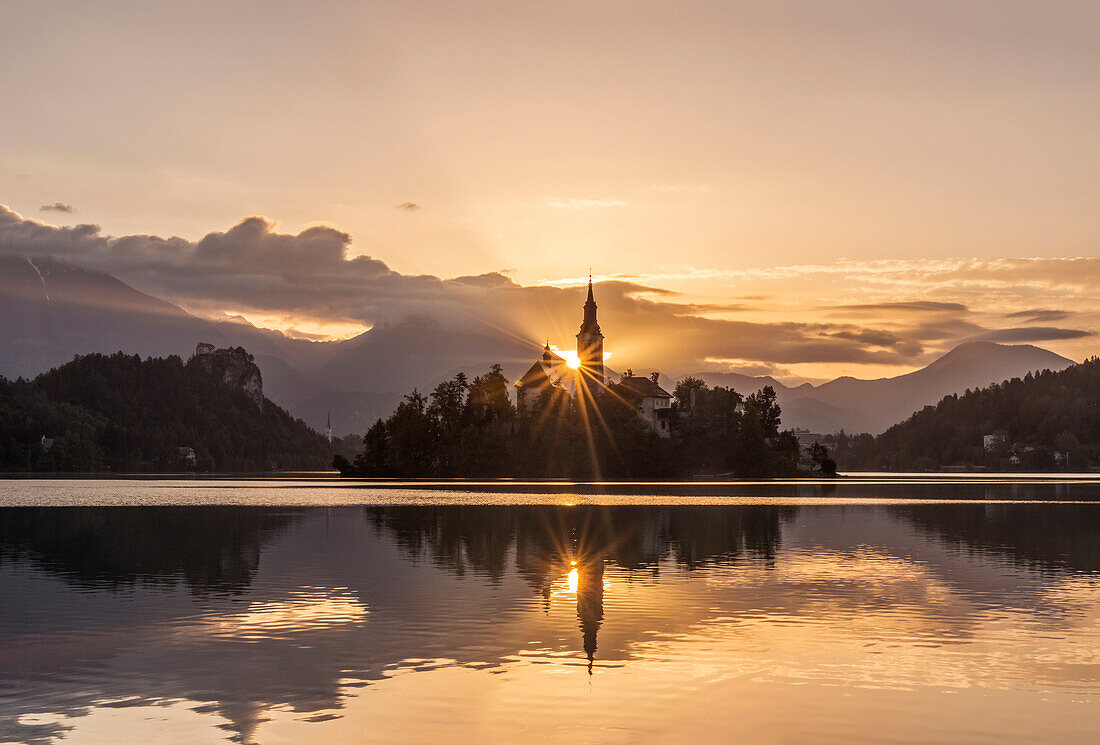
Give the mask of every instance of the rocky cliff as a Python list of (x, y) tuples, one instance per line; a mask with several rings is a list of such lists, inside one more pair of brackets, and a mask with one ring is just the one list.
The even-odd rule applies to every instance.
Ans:
[(264, 395), (261, 372), (254, 362), (254, 357), (241, 347), (237, 347), (207, 351), (201, 351), (204, 345), (200, 345), (199, 350), (186, 364), (202, 369), (220, 379), (223, 383), (240, 388), (262, 409)]

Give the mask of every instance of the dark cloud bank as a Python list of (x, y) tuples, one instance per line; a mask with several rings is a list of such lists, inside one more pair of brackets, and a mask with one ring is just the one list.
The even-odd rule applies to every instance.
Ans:
[[(113, 275), (143, 291), (170, 300), (193, 312), (208, 315), (238, 312), (349, 322), (389, 329), (419, 318), (434, 325), (490, 333), (536, 347), (546, 339), (567, 347), (576, 331), (583, 289), (519, 285), (501, 273), (445, 279), (428, 275), (403, 275), (392, 270), (382, 261), (366, 256), (348, 257), (352, 237), (332, 227), (312, 227), (295, 234), (279, 233), (272, 221), (250, 216), (225, 232), (212, 232), (198, 241), (152, 235), (105, 236), (97, 225), (53, 226), (27, 219), (0, 205), (0, 254), (50, 257)], [(715, 308), (687, 303), (669, 291), (625, 281), (601, 282), (598, 292), (602, 324), (617, 367), (650, 365), (675, 372), (719, 365), (717, 360), (750, 361), (781, 365), (803, 363), (867, 363), (913, 365), (954, 341), (972, 338), (1021, 342), (1076, 338), (1093, 332), (1044, 326), (992, 330), (973, 323), (964, 304), (918, 301), (847, 306), (835, 309), (853, 322), (814, 321), (762, 323), (707, 317)], [(1016, 323), (1052, 319), (1052, 311), (1035, 311), (1032, 317), (1014, 313)], [(890, 316), (890, 328), (880, 328), (876, 318)]]

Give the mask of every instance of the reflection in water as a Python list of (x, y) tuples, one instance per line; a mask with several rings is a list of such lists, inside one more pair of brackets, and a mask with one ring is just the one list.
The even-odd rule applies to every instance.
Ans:
[(577, 569), (577, 585), (576, 589), (577, 605), (577, 612), (583, 637), (583, 648), (588, 660), (588, 671), (591, 675), (597, 644), (597, 636), (603, 617), (604, 571), (604, 560), (602, 555), (581, 561)]
[(504, 576), (507, 552), (514, 546), (517, 572), (545, 598), (550, 598), (553, 581), (564, 575), (577, 605), (577, 612), (590, 672), (597, 647), (597, 635), (603, 620), (604, 573), (605, 561), (612, 561), (617, 567), (653, 572), (664, 557), (689, 567), (699, 567), (715, 561), (732, 561), (746, 551), (757, 557), (772, 560), (778, 545), (780, 520), (792, 516), (798, 508), (671, 507), (667, 508), (531, 507), (464, 507), (369, 508), (372, 523), (393, 533), (399, 544), (414, 558), (429, 554), (436, 565), (461, 575), (470, 569), (498, 581)]
[(463, 507), (0, 509), (0, 742), (117, 742), (119, 731), (162, 742), (226, 738), (241, 742), (405, 742), (725, 740), (736, 725), (757, 741), (1086, 742), (1100, 724), (1099, 504), (1072, 505), (933, 505), (882, 507)]
[(957, 505), (951, 510), (917, 505), (896, 508), (896, 512), (933, 536), (978, 551), (997, 551), (1020, 562), (1047, 567), (1065, 567), (1075, 570), (1093, 572), (1100, 570), (1100, 509), (1059, 510), (1043, 504), (1005, 505)]
[(294, 515), (290, 510), (261, 510), (233, 507), (188, 508), (170, 507), (151, 509), (129, 507), (105, 508), (68, 507), (63, 509), (15, 508), (3, 510), (0, 522), (0, 560), (24, 557), (80, 586), (116, 588), (137, 583), (184, 583), (195, 592), (241, 592), (248, 587), (260, 558), (260, 546), (267, 536), (286, 527)]

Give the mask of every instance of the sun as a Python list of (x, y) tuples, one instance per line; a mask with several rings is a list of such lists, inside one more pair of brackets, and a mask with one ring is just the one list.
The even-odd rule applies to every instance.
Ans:
[[(573, 350), (563, 350), (552, 344), (550, 348), (556, 355), (563, 359), (568, 367), (574, 369), (578, 369), (582, 366), (577, 352)], [(611, 353), (604, 351), (603, 358), (605, 362), (611, 357)]]

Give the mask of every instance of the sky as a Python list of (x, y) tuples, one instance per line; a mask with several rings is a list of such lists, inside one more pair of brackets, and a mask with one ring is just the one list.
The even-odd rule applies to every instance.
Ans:
[[(261, 325), (338, 338), (388, 320), (456, 277), (499, 276), (514, 303), (594, 277), (607, 281), (611, 308), (623, 303), (708, 328), (715, 350), (691, 361), (805, 379), (905, 373), (966, 339), (1036, 343), (1078, 360), (1092, 354), (1100, 321), (1100, 241), (1100, 5), (1090, 2), (453, 2), (0, 2), (0, 204), (29, 225), (92, 226), (104, 257), (83, 259), (199, 314), (238, 313)], [(300, 253), (295, 268), (257, 282), (263, 254), (231, 259), (255, 262), (230, 273), (253, 278), (215, 293), (109, 248), (132, 237), (165, 239), (165, 265), (188, 277), (213, 272), (193, 250), (208, 236), (231, 236), (239, 225), (255, 225)], [(523, 307), (518, 331), (535, 338), (575, 324), (574, 317), (539, 324), (537, 303)], [(777, 333), (803, 337), (799, 353), (770, 352), (762, 341)], [(375, 293), (366, 268), (390, 287), (389, 303), (350, 296)], [(336, 283), (345, 301), (303, 300), (305, 289), (331, 293)], [(481, 298), (467, 310), (476, 315), (500, 298)]]

